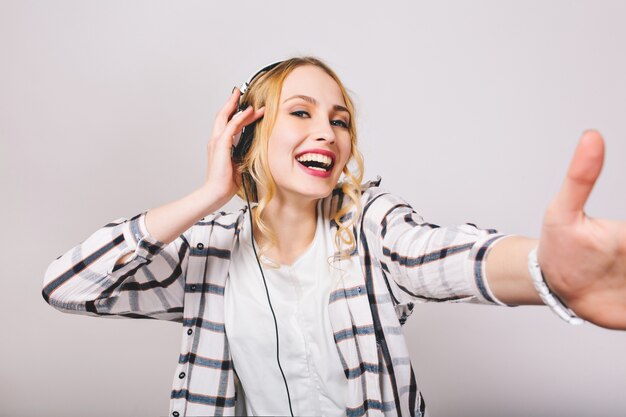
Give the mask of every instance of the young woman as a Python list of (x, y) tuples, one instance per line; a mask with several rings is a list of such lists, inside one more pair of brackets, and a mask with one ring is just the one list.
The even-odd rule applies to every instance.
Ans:
[[(350, 415), (420, 416), (425, 410), (400, 328), (417, 302), (463, 301), (507, 305), (548, 303), (554, 311), (572, 323), (582, 318), (607, 328), (626, 329), (626, 235), (624, 223), (588, 218), (582, 210), (603, 162), (603, 141), (597, 132), (586, 132), (581, 140), (562, 188), (545, 214), (540, 240), (504, 235), (469, 224), (444, 228), (424, 221), (405, 200), (380, 188), (380, 179), (362, 184), (363, 160), (358, 150), (353, 105), (337, 75), (320, 60), (306, 57), (286, 60), (257, 74), (243, 96), (237, 88), (217, 116), (208, 148), (208, 168), (204, 184), (184, 198), (126, 219), (112, 221), (50, 264), (46, 273), (42, 295), (51, 306), (70, 313), (164, 319), (183, 323), (181, 353), (171, 396), (170, 415)], [(216, 211), (236, 194), (253, 205), (231, 213)], [(233, 146), (244, 128), (242, 140), (253, 139), (248, 150), (238, 144), (233, 162)]]

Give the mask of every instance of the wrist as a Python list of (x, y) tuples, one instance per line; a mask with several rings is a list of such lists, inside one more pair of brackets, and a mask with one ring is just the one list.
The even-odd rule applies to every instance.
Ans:
[(210, 185), (205, 183), (191, 193), (190, 197), (195, 201), (196, 206), (201, 208), (203, 214), (201, 218), (216, 211), (229, 202), (232, 196), (225, 196)]
[(545, 278), (537, 260), (537, 246), (529, 252), (528, 259), (528, 268), (534, 285), (542, 301), (556, 314), (562, 319), (573, 325), (578, 325), (584, 323), (584, 320), (577, 315), (574, 311), (569, 308), (557, 294), (553, 292)]

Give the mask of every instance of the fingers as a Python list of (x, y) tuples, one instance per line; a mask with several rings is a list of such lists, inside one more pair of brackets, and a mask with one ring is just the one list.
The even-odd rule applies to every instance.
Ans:
[(219, 132), (223, 131), (232, 115), (236, 111), (241, 93), (238, 87), (234, 87), (230, 97), (222, 108), (216, 116), (214, 124), (214, 134), (219, 134)]
[(209, 148), (218, 148), (223, 149), (229, 153), (233, 144), (233, 136), (238, 133), (240, 133), (243, 128), (263, 117), (265, 109), (264, 107), (254, 111), (251, 105), (243, 111), (233, 116), (224, 129), (217, 133), (208, 143)]
[(559, 192), (556, 197), (554, 203), (556, 209), (562, 212), (581, 212), (602, 169), (604, 157), (604, 142), (602, 136), (596, 131), (590, 130), (585, 132), (579, 142), (569, 166), (566, 177)]
[(240, 113), (236, 114), (228, 123), (222, 135), (223, 139), (224, 138), (230, 139), (232, 144), (232, 138), (235, 134), (240, 132), (244, 127), (249, 125), (264, 116), (265, 107), (253, 111), (252, 105), (250, 106)]

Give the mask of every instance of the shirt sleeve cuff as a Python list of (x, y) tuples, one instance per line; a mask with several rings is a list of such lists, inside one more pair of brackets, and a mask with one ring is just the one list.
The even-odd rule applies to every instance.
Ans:
[(166, 245), (153, 237), (147, 229), (145, 220), (147, 211), (140, 213), (124, 223), (122, 229), (125, 241), (127, 245), (128, 251), (133, 251), (134, 255), (129, 258), (129, 261), (139, 257), (148, 260), (159, 253)]
[(477, 241), (473, 246), (470, 252), (468, 267), (468, 274), (475, 287), (475, 292), (480, 302), (488, 304), (493, 304), (503, 306), (512, 306), (505, 303), (496, 298), (489, 286), (486, 271), (486, 260), (489, 253), (498, 241), (515, 235), (497, 234), (490, 234)]

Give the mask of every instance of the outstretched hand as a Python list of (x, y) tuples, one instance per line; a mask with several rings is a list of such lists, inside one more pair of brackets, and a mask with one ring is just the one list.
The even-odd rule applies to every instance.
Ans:
[(626, 222), (592, 218), (584, 213), (584, 206), (602, 169), (604, 157), (604, 141), (597, 131), (587, 131), (583, 135), (577, 147), (560, 190), (550, 204), (544, 216), (538, 251), (538, 261), (550, 287), (577, 315), (600, 326), (608, 328), (626, 330)]

